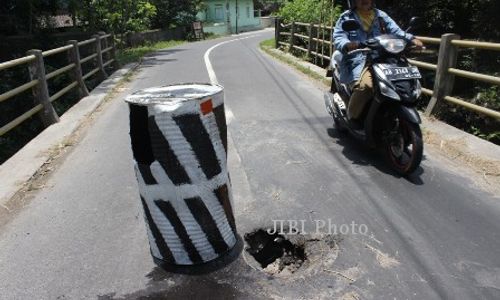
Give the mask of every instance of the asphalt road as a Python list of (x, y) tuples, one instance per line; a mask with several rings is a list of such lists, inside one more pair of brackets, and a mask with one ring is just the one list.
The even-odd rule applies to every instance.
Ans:
[[(262, 31), (241, 36), (187, 44), (171, 49), (160, 51), (146, 59), (132, 82), (104, 108), (78, 143), (47, 180), (45, 187), (33, 194), (25, 208), (0, 229), (0, 299), (230, 299), (500, 299), (500, 198), (480, 189), (471, 178), (434, 150), (427, 149), (421, 169), (409, 179), (394, 176), (377, 154), (349, 138), (337, 134), (324, 107), (321, 89), (303, 76), (259, 51), (258, 42), (274, 35), (273, 31)], [(313, 244), (329, 238), (323, 227), (322, 234), (308, 235), (312, 253), (295, 274), (280, 274), (273, 277), (256, 268), (250, 257), (244, 253), (224, 268), (204, 275), (182, 275), (165, 272), (155, 267), (151, 259), (132, 165), (128, 125), (128, 109), (122, 98), (137, 89), (180, 82), (209, 82), (209, 78), (203, 57), (206, 50), (222, 41), (230, 41), (212, 50), (210, 58), (219, 82), (225, 87), (230, 139), (229, 164), (233, 186), (234, 206), (238, 230), (241, 236), (255, 229), (272, 227), (274, 220), (305, 220), (303, 232), (314, 233), (322, 221), (338, 226), (355, 223), (369, 230), (366, 234), (351, 231), (334, 235), (334, 246), (314, 248)]]

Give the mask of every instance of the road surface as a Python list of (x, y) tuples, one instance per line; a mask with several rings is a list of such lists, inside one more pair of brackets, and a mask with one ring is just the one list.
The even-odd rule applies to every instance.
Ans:
[[(500, 299), (500, 198), (478, 188), (474, 181), (433, 150), (427, 148), (421, 168), (409, 179), (398, 177), (388, 170), (379, 156), (350, 138), (341, 136), (332, 128), (332, 121), (324, 108), (321, 88), (300, 74), (258, 50), (259, 41), (273, 37), (273, 31), (261, 31), (239, 36), (187, 44), (161, 51), (147, 57), (130, 83), (106, 105), (70, 152), (51, 174), (43, 188), (33, 193), (25, 207), (0, 229), (0, 299), (208, 299)], [(213, 272), (197, 276), (168, 273), (156, 268), (151, 259), (133, 170), (128, 132), (128, 109), (122, 98), (138, 89), (178, 82), (210, 82), (204, 56), (208, 49), (217, 45), (209, 55), (214, 74), (225, 89), (230, 138), (229, 165), (233, 187), (235, 215), (240, 236), (255, 229), (273, 227), (273, 220), (302, 220), (312, 253), (297, 272), (273, 275), (261, 271), (244, 251), (233, 263)], [(337, 226), (354, 223), (364, 225), (367, 232), (347, 232), (330, 236), (322, 229), (322, 234), (313, 235), (321, 221)]]

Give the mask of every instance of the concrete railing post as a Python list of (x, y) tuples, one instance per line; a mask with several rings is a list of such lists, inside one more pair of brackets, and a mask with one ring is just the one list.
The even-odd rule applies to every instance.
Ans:
[[(108, 39), (106, 38), (102, 38), (101, 40), (101, 44), (102, 50), (108, 48)], [(107, 53), (103, 53), (103, 62), (109, 60), (110, 54), (109, 52), (105, 52)], [(107, 34), (103, 31), (99, 31), (98, 34), (98, 35), (102, 37), (103, 36)]]
[(231, 188), (227, 166), (227, 127), (225, 118), (223, 88), (217, 85), (203, 84), (181, 84), (157, 88), (152, 88), (139, 91), (126, 98), (130, 111), (130, 134), (136, 175), (138, 182), (140, 196), (148, 229), (149, 242), (154, 261), (162, 267), (199, 265), (203, 264), (232, 253), (238, 240), (231, 202)]
[[(334, 46), (333, 42), (333, 37), (334, 27), (332, 27), (330, 32), (329, 39), (329, 57), (331, 58), (333, 56)], [(333, 24), (332, 26), (334, 26)]]
[(278, 17), (276, 17), (275, 20), (275, 47), (276, 49), (279, 48), (281, 26), (280, 22), (280, 18)]
[(448, 69), (456, 66), (458, 49), (451, 44), (451, 40), (460, 39), (460, 36), (455, 34), (445, 34), (441, 37), (441, 41), (439, 50), (437, 67), (433, 91), (433, 95), (426, 109), (425, 114), (429, 116), (436, 114), (439, 110), (444, 97), (450, 95), (453, 89), (454, 81), (454, 76), (448, 72)]
[(68, 41), (68, 44), (74, 46), (68, 51), (69, 57), (69, 61), (75, 64), (75, 66), (71, 73), (72, 79), (78, 83), (79, 94), (81, 98), (88, 96), (89, 92), (87, 88), (83, 79), (83, 75), (80, 58), (80, 53), (78, 43), (79, 42), (75, 40), (70, 40), (72, 41)]
[(313, 35), (314, 30), (313, 29), (313, 23), (310, 23), (308, 28), (309, 30), (309, 37), (308, 42), (307, 55), (308, 59), (311, 59), (312, 53)]
[(43, 110), (37, 115), (39, 115), (44, 126), (47, 127), (59, 121), (59, 118), (50, 100), (50, 99), (46, 77), (46, 73), (43, 56), (41, 50), (31, 50), (27, 52), (27, 55), (35, 55), (35, 60), (29, 64), (29, 72), (31, 80), (38, 80), (38, 84), (32, 88), (32, 90), (36, 105), (37, 104), (42, 104)]
[(110, 43), (112, 48), (111, 51), (111, 58), (114, 59), (114, 63), (113, 64), (115, 68), (116, 69), (120, 68), (120, 65), (117, 59), (116, 51), (116, 47), (115, 36), (113, 33), (110, 38)]
[(103, 80), (107, 78), (108, 76), (106, 72), (105, 71), (103, 64), (103, 58), (102, 51), (101, 40), (100, 35), (95, 35), (91, 36), (95, 39), (95, 49), (97, 56), (97, 66), (99, 70), (99, 76), (101, 80)]
[(125, 44), (124, 48), (128, 48), (135, 47), (136, 45), (136, 43), (134, 43), (133, 34), (132, 32), (128, 31), (125, 34), (125, 39), (124, 37), (125, 43)]
[(292, 21), (291, 26), (290, 44), (289, 52), (290, 51), (294, 50), (293, 49), (295, 37), (295, 21)]

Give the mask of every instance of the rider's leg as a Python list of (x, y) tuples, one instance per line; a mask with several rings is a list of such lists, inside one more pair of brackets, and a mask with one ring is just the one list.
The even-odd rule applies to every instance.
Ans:
[(373, 82), (371, 74), (366, 67), (362, 72), (360, 79), (354, 83), (352, 90), (352, 94), (348, 106), (348, 115), (349, 119), (358, 119), (361, 115), (366, 104), (370, 101), (373, 96)]

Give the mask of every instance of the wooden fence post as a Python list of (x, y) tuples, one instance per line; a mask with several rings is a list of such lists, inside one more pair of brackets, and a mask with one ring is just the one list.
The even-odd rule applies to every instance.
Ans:
[(445, 96), (448, 96), (452, 91), (454, 83), (454, 76), (448, 72), (448, 69), (456, 66), (458, 49), (451, 44), (451, 40), (460, 39), (460, 36), (455, 34), (444, 34), (441, 38), (440, 46), (439, 50), (437, 67), (433, 91), (433, 95), (426, 109), (425, 114), (428, 116), (435, 114), (439, 111), (440, 106)]
[(99, 71), (101, 79), (102, 80), (106, 79), (108, 76), (104, 70), (102, 53), (101, 40), (100, 35), (94, 35), (92, 36), (95, 40), (95, 49), (97, 56), (97, 66), (99, 69)]
[(275, 19), (275, 47), (276, 49), (279, 48), (280, 34), (281, 26), (280, 19), (281, 18), (277, 17)]
[(46, 73), (43, 56), (41, 50), (31, 50), (27, 52), (27, 55), (35, 55), (35, 60), (30, 63), (29, 68), (29, 72), (31, 80), (38, 80), (38, 84), (32, 88), (33, 95), (35, 100), (36, 104), (42, 104), (43, 108), (38, 115), (39, 115), (44, 126), (47, 127), (59, 121), (59, 118), (50, 101), (50, 99), (46, 77)]
[(75, 66), (72, 71), (72, 77), (74, 82), (75, 80), (78, 84), (80, 99), (89, 95), (89, 92), (87, 88), (83, 79), (82, 69), (80, 59), (80, 54), (79, 50), (78, 41), (74, 40), (69, 40), (68, 44), (73, 46), (74, 47), (69, 50), (69, 61), (75, 64)]
[(310, 23), (309, 26), (309, 35), (308, 46), (307, 51), (308, 49), (307, 55), (308, 59), (311, 59), (312, 53), (313, 35), (314, 30), (313, 29), (313, 23)]
[(294, 46), (295, 30), (295, 21), (292, 21), (291, 26), (290, 44), (289, 52), (290, 51), (292, 51)]

